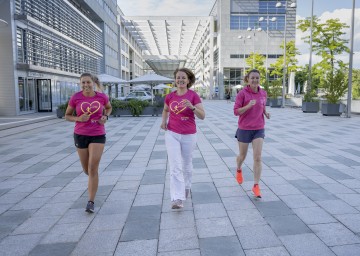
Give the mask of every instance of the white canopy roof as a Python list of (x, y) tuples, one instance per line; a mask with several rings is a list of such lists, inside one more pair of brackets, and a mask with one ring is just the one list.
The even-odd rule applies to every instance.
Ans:
[(107, 74), (100, 74), (96, 76), (98, 77), (100, 82), (103, 83), (118, 83), (123, 84), (128, 82), (124, 80)]
[(157, 74), (145, 74), (145, 75), (138, 77), (127, 82), (132, 83), (140, 83), (149, 84), (153, 86), (154, 85), (160, 83), (172, 82), (174, 80), (163, 76), (161, 76)]

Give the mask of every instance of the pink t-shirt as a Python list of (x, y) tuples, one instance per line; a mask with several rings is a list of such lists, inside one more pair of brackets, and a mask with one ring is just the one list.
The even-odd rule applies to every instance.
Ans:
[(202, 102), (197, 93), (192, 90), (188, 90), (184, 95), (180, 96), (177, 95), (176, 91), (171, 93), (167, 95), (165, 99), (165, 103), (169, 108), (169, 119), (167, 127), (169, 130), (179, 134), (195, 134), (196, 132), (195, 115), (193, 111), (189, 108), (182, 104), (182, 101), (186, 99), (190, 101), (194, 106)]
[(82, 91), (76, 93), (70, 98), (69, 102), (69, 106), (75, 109), (77, 116), (81, 116), (84, 113), (90, 113), (90, 119), (86, 122), (76, 122), (75, 125), (74, 133), (80, 135), (92, 136), (105, 135), (105, 128), (103, 124), (98, 123), (98, 120), (102, 117), (103, 113), (104, 106), (110, 101), (108, 97), (105, 93), (96, 92), (95, 96), (91, 97), (87, 97), (83, 95)]
[[(266, 107), (266, 103), (267, 95), (266, 91), (258, 87), (258, 92), (253, 92), (249, 85), (245, 87), (237, 94), (234, 106), (234, 114), (239, 116), (238, 124), (238, 128), (244, 130), (257, 130), (264, 129), (265, 123), (264, 115), (263, 114)], [(252, 99), (256, 100), (256, 104), (249, 109), (245, 112), (243, 114), (239, 115), (237, 110), (240, 108), (246, 106)]]

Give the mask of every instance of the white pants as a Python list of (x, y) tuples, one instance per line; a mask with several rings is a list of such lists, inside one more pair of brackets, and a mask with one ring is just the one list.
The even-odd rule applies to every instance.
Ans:
[(178, 134), (168, 130), (165, 134), (165, 140), (167, 151), (169, 163), (170, 173), (170, 188), (171, 202), (178, 199), (185, 200), (185, 188), (190, 190), (191, 186), (191, 181), (193, 168), (192, 159), (192, 155), (195, 148), (196, 143), (197, 139), (197, 134), (192, 134), (186, 135)]

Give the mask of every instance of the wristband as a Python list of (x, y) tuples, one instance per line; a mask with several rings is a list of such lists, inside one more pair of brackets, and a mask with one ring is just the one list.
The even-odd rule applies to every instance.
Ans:
[(192, 111), (195, 111), (196, 109), (196, 107), (194, 107), (193, 106)]
[(110, 119), (109, 118), (109, 116), (105, 114), (104, 116), (106, 116), (106, 120)]

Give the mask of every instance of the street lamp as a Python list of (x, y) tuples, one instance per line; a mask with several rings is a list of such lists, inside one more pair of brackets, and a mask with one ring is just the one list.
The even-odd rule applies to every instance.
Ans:
[[(260, 27), (256, 29), (254, 25), (254, 28), (253, 29), (249, 27), (248, 26), (247, 31), (249, 31), (249, 32), (253, 31), (253, 70), (255, 67), (255, 32), (257, 31), (259, 32), (263, 30)], [(251, 37), (251, 36), (249, 37), (248, 35), (249, 40)]]
[(266, 69), (266, 83), (268, 83), (268, 49), (269, 33), (269, 21), (274, 22), (278, 19), (276, 17), (272, 17), (271, 20), (269, 17), (265, 18), (264, 17), (260, 17), (259, 20), (259, 22), (261, 22), (265, 20), (267, 21), (266, 32), (267, 36), (266, 45), (266, 59), (265, 63)]
[(246, 39), (251, 39), (251, 37), (249, 34), (247, 37), (240, 35), (239, 34), (238, 39), (243, 39), (243, 77), (245, 77), (246, 69), (245, 53), (245, 47)]
[[(285, 92), (287, 68), (286, 61), (286, 39), (287, 21), (287, 7), (294, 8), (296, 7), (296, 3), (291, 3), (288, 7), (287, 0), (285, 0), (285, 4), (284, 4), (285, 9), (284, 26), (284, 48), (283, 57), (284, 61), (283, 74), (282, 96), (282, 108), (286, 107), (285, 106)], [(277, 2), (275, 6), (278, 8), (282, 7), (283, 5), (281, 2)]]
[(355, 6), (355, 0), (353, 0), (352, 12), (351, 25), (350, 44), (349, 62), (349, 66), (348, 85), (348, 91), (347, 106), (347, 110), (346, 117), (349, 118), (351, 117), (351, 107), (352, 87), (352, 78), (353, 58), (353, 50), (354, 30), (354, 26)]

